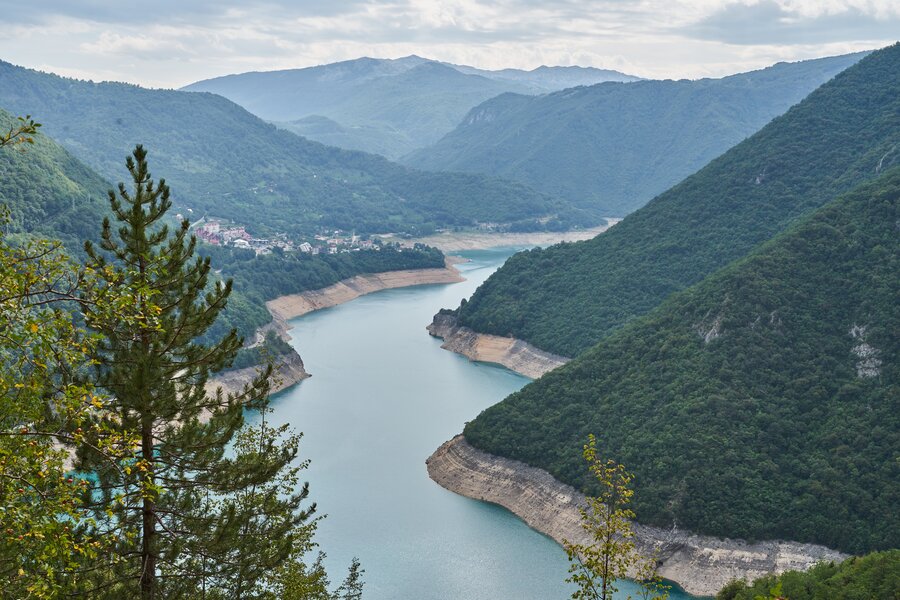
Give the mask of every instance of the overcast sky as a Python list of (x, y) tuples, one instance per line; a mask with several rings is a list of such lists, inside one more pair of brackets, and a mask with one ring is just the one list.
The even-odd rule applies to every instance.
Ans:
[(655, 78), (719, 76), (766, 66), (775, 62), (840, 54), (887, 45), (900, 38), (900, 0), (299, 0), (156, 0), (137, 2), (122, 0), (0, 0), (0, 59), (24, 66), (87, 79), (126, 81), (152, 87), (180, 87), (196, 80), (237, 72), (302, 67), (365, 56), (393, 58), (412, 54), (485, 68), (533, 68), (543, 64), (595, 66)]

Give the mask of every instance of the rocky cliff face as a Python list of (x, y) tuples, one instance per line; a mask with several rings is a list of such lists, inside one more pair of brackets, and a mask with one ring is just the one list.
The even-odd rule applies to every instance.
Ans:
[(443, 339), (442, 348), (464, 355), (471, 360), (499, 364), (530, 378), (535, 379), (547, 372), (566, 363), (569, 359), (565, 357), (546, 352), (518, 339), (478, 333), (466, 327), (458, 326), (455, 315), (438, 313), (426, 328), (430, 335)]
[[(470, 446), (461, 434), (442, 445), (426, 462), (429, 477), (448, 490), (468, 497), (501, 505), (523, 519), (529, 526), (561, 543), (565, 539), (575, 542), (587, 542), (581, 523), (578, 507), (584, 504), (585, 496), (573, 488), (557, 481), (547, 472), (519, 462), (488, 454)], [(749, 579), (790, 570), (805, 570), (819, 561), (841, 561), (847, 556), (821, 546), (781, 541), (769, 541), (750, 544), (740, 540), (724, 540), (674, 529), (668, 530), (635, 524), (635, 540), (639, 551), (646, 554), (658, 549), (661, 562), (659, 571), (663, 577), (679, 584), (689, 593), (699, 595), (714, 595), (729, 581), (736, 578)]]

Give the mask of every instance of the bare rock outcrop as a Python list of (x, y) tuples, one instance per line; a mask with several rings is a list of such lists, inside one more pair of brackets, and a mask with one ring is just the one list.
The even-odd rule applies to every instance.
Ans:
[[(573, 488), (558, 481), (545, 471), (520, 462), (488, 454), (469, 445), (461, 434), (439, 447), (426, 462), (429, 476), (442, 487), (464, 496), (497, 504), (506, 508), (524, 520), (530, 527), (547, 535), (560, 543), (565, 539), (574, 542), (586, 542), (578, 508), (585, 500), (585, 496)], [(679, 584), (689, 593), (697, 595), (714, 595), (729, 581), (736, 578), (751, 579), (788, 570), (804, 570), (821, 561), (841, 561), (847, 556), (822, 546), (784, 541), (769, 541), (754, 543), (703, 536), (676, 529), (670, 530), (635, 524), (635, 540), (639, 551), (646, 554), (655, 549), (659, 551), (661, 576)]]
[(459, 326), (454, 315), (438, 313), (426, 328), (430, 335), (445, 340), (441, 347), (467, 357), (471, 360), (499, 364), (530, 378), (535, 379), (567, 362), (568, 358), (543, 351), (526, 342), (510, 337), (504, 337), (479, 333), (469, 328)]

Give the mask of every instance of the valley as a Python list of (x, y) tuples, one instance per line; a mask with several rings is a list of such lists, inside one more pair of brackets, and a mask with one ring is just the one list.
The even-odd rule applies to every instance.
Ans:
[(30, 10), (9, 7), (0, 46), (0, 595), (18, 600), (407, 600), (632, 600), (897, 600), (900, 596), (900, 150), (900, 9), (870, 3), (714, 2), (704, 4), (488, 2), (206, 3), (166, 6), (166, 16), (100, 1)]

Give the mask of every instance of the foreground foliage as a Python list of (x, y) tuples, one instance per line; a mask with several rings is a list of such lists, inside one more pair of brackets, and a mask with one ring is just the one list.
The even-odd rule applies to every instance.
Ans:
[(773, 595), (788, 600), (853, 600), (892, 599), (900, 598), (900, 549), (873, 553), (860, 557), (852, 557), (839, 564), (829, 563), (818, 564), (806, 572), (790, 571), (777, 576), (767, 576), (756, 580), (750, 584), (740, 581), (729, 584), (716, 596), (716, 600), (750, 600), (767, 599)]
[(480, 449), (546, 469), (557, 478), (591, 493), (597, 490), (569, 449), (591, 431), (603, 431), (601, 452), (614, 455), (642, 475), (635, 483), (635, 511), (643, 522), (725, 537), (810, 541), (852, 553), (897, 547), (900, 542), (900, 462), (900, 341), (899, 332), (900, 262), (900, 167), (841, 198), (741, 260), (670, 299), (650, 314), (630, 323), (571, 362), (551, 372), (481, 414), (464, 429), (467, 440)]
[(611, 459), (601, 459), (597, 453), (595, 436), (591, 434), (582, 454), (598, 488), (597, 496), (587, 498), (588, 505), (580, 508), (582, 527), (590, 537), (591, 542), (587, 544), (575, 544), (564, 540), (564, 545), (570, 564), (570, 577), (566, 580), (577, 585), (579, 589), (572, 594), (574, 600), (611, 600), (618, 590), (615, 582), (626, 577), (632, 567), (637, 571), (641, 597), (647, 600), (665, 600), (668, 596), (668, 588), (657, 574), (655, 557), (643, 557), (636, 550), (632, 525), (635, 514), (628, 506), (634, 494), (632, 487), (633, 475), (625, 470), (624, 466)]
[[(82, 443), (89, 430), (95, 452), (104, 456), (132, 445), (129, 431), (116, 431), (95, 420), (103, 411), (103, 403), (91, 382), (79, 382), (77, 375), (90, 364), (90, 355), (97, 341), (71, 318), (79, 289), (91, 283), (89, 275), (64, 254), (60, 243), (34, 239), (13, 244), (0, 232), (0, 588), (4, 597), (54, 598), (79, 583), (79, 567), (108, 551), (113, 540), (100, 533), (85, 534), (84, 528), (92, 524), (91, 516), (79, 500), (89, 482), (68, 472), (69, 453), (62, 444)], [(11, 146), (25, 146), (33, 152), (38, 125), (28, 117), (18, 119), (0, 139), (0, 162), (10, 160)], [(109, 294), (110, 303), (98, 303), (95, 309), (115, 313), (116, 294)], [(0, 188), (20, 187), (28, 182), (0, 179)], [(12, 218), (6, 206), (0, 206), (0, 224), (7, 225)]]
[[(197, 240), (188, 237), (186, 221), (171, 236), (164, 222), (170, 202), (166, 183), (153, 184), (140, 145), (128, 162), (135, 189), (109, 193), (112, 212), (123, 225), (116, 230), (105, 220), (100, 251), (86, 244), (87, 268), (65, 256), (60, 242), (41, 241), (36, 233), (55, 226), (20, 210), (47, 210), (46, 215), (65, 220), (52, 202), (77, 200), (99, 180), (55, 144), (36, 134), (39, 125), (28, 118), (11, 121), (13, 125), (0, 138), (0, 198), (13, 201), (12, 217), (4, 208), (3, 223), (18, 219), (14, 244), (0, 233), (0, 580), (3, 595), (18, 598), (227, 598), (355, 600), (361, 596), (363, 570), (355, 560), (345, 581), (332, 591), (320, 562), (308, 569), (303, 561), (314, 548), (315, 504), (302, 509), (309, 487), (298, 480), (306, 462), (295, 462), (300, 438), (285, 427), (271, 427), (265, 420), (271, 367), (262, 370), (254, 383), (238, 394), (209, 393), (205, 386), (211, 373), (229, 365), (242, 341), (233, 329), (211, 345), (198, 341), (228, 303), (232, 283), (211, 280), (210, 258), (192, 258)], [(29, 153), (11, 155), (2, 146), (27, 146)], [(247, 408), (259, 410), (252, 426), (244, 423)], [(81, 471), (73, 471), (73, 457)]]
[(670, 294), (690, 286), (754, 248), (855, 185), (878, 176), (900, 160), (900, 43), (869, 55), (834, 78), (781, 117), (593, 240), (517, 254), (491, 276), (459, 312), (460, 323), (480, 332), (517, 337), (552, 352), (573, 358), (613, 331), (656, 307)]

